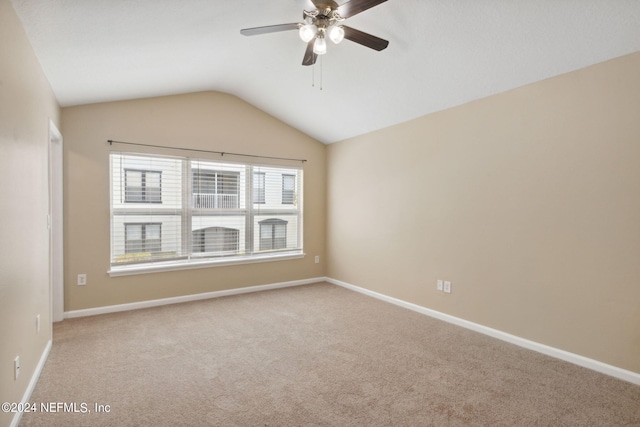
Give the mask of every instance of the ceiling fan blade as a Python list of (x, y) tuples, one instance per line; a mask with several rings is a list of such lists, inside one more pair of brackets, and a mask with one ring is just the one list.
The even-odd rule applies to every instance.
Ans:
[(323, 10), (329, 8), (333, 10), (338, 8), (338, 4), (333, 0), (311, 0), (311, 1), (317, 9), (322, 11)]
[(388, 0), (350, 0), (343, 4), (337, 8), (338, 13), (344, 18), (349, 18), (355, 15), (378, 5), (387, 1)]
[(372, 35), (353, 28), (347, 26), (343, 26), (345, 33), (344, 38), (354, 42), (378, 51), (384, 50), (388, 46), (389, 42), (385, 40)]
[(305, 66), (314, 65), (317, 59), (317, 54), (313, 52), (314, 45), (315, 41), (315, 37), (314, 39), (309, 42), (308, 42), (306, 50), (304, 56), (302, 64), (303, 65)]
[(283, 31), (294, 30), (298, 30), (302, 24), (298, 23), (290, 23), (288, 24), (283, 24), (267, 26), (248, 28), (240, 30), (240, 33), (246, 36), (251, 36)]

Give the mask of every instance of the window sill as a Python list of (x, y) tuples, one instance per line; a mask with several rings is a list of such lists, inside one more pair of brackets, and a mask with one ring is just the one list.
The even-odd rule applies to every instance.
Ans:
[(249, 257), (238, 257), (219, 259), (197, 259), (172, 261), (112, 267), (107, 273), (110, 277), (114, 277), (143, 274), (171, 271), (206, 268), (235, 265), (290, 260), (304, 258), (306, 254), (302, 252), (289, 252), (285, 253), (275, 254), (256, 255)]

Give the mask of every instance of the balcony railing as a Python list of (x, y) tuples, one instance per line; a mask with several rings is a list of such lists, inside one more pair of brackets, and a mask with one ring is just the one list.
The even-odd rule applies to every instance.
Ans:
[(192, 205), (194, 208), (217, 209), (235, 209), (239, 208), (239, 198), (237, 194), (218, 194), (198, 193), (194, 193), (192, 199)]

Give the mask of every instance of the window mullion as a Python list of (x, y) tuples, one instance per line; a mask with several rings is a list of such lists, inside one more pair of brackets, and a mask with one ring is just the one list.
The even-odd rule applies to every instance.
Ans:
[(213, 176), (213, 208), (218, 208), (219, 204), (218, 203), (219, 196), (218, 191), (218, 183), (219, 173), (214, 171)]
[(248, 254), (254, 254), (254, 244), (253, 215), (254, 217), (253, 208), (253, 172), (253, 165), (247, 165), (245, 171), (245, 213), (244, 211), (245, 219), (245, 247)]
[[(278, 256), (275, 252), (302, 253), (302, 170), (296, 168), (256, 165), (155, 155), (111, 153), (111, 264), (114, 269), (131, 265), (158, 262), (164, 265), (187, 263), (191, 260), (206, 262), (209, 257), (224, 264), (226, 259), (235, 262), (244, 259)], [(128, 224), (138, 224), (139, 242), (135, 241), (133, 225), (127, 229)]]
[(182, 234), (182, 252), (184, 256), (191, 257), (192, 253), (192, 211), (193, 213), (192, 204), (192, 163), (190, 159), (185, 159), (182, 163), (182, 191), (182, 207), (181, 212)]

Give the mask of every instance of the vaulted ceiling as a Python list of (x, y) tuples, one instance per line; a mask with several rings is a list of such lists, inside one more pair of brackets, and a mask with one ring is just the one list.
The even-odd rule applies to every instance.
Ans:
[(302, 9), (313, 10), (310, 0), (11, 0), (58, 99), (62, 106), (210, 90), (233, 94), (324, 143), (335, 142), (630, 53), (640, 51), (640, 0), (391, 0), (348, 19), (345, 24), (390, 41), (388, 49), (378, 52), (346, 40), (338, 46), (328, 42), (328, 52), (312, 67), (301, 66), (305, 47), (295, 30), (245, 38), (239, 33), (242, 28), (302, 21)]

